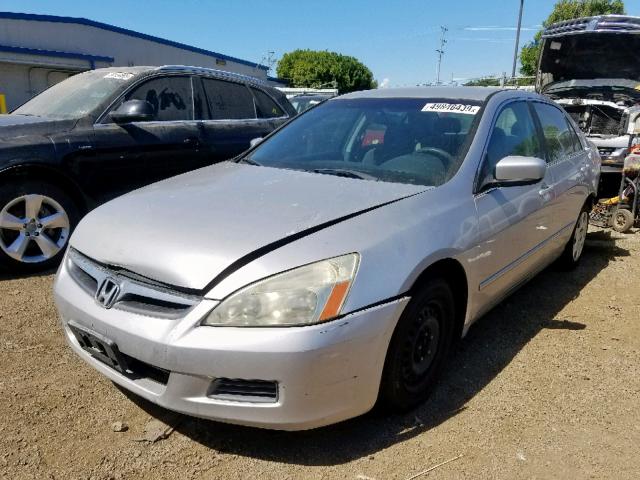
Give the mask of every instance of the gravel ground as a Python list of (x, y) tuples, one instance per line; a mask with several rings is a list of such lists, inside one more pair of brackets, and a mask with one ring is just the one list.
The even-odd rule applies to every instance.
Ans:
[[(417, 478), (640, 478), (640, 286), (640, 234), (621, 235), (592, 230), (582, 264), (575, 272), (545, 271), (474, 326), (451, 361), (447, 372), (430, 400), (413, 413), (388, 417), (371, 414), (331, 427), (300, 433), (273, 432), (203, 421), (171, 413), (127, 395), (78, 359), (64, 344), (51, 297), (52, 275), (0, 279), (0, 478), (15, 479), (171, 479), (300, 478), (323, 479), (405, 479), (448, 460), (456, 459)], [(168, 437), (152, 443), (140, 440), (158, 435), (157, 428)]]

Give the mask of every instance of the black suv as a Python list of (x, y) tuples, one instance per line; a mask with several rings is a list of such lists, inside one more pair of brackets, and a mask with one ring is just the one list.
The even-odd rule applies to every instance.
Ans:
[(166, 66), (97, 69), (76, 75), (50, 88), (7, 115), (0, 115), (0, 266), (13, 271), (45, 269), (59, 261), (70, 234), (82, 215), (99, 204), (118, 195), (158, 180), (231, 158), (249, 148), (251, 139), (265, 136), (297, 113), (282, 93), (250, 77), (214, 70), (189, 67)]

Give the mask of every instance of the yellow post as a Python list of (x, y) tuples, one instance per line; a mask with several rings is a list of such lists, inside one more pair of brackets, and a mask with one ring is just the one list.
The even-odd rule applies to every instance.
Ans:
[(7, 113), (6, 102), (6, 98), (4, 94), (0, 94), (0, 114), (4, 114)]

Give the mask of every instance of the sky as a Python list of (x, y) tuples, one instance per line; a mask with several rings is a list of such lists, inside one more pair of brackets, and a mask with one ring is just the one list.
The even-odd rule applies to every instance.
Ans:
[[(260, 63), (273, 50), (276, 59), (289, 51), (300, 48), (334, 51), (356, 57), (371, 69), (376, 80), (384, 86), (411, 86), (435, 81), (441, 25), (448, 28), (441, 70), (441, 80), (447, 82), (511, 72), (519, 4), (519, 0), (271, 0), (110, 0), (106, 1), (48, 0), (1, 0), (0, 11), (46, 14), (87, 18)], [(531, 40), (541, 24), (551, 11), (556, 0), (525, 0), (522, 24), (521, 45)], [(627, 14), (640, 15), (640, 0), (625, 0)]]

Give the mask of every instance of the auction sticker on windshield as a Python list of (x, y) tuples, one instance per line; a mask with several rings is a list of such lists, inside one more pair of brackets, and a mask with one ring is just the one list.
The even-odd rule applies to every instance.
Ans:
[(422, 109), (423, 112), (446, 112), (459, 113), (473, 115), (477, 114), (481, 106), (464, 104), (452, 103), (427, 103)]
[(103, 77), (106, 78), (117, 79), (122, 80), (127, 80), (133, 77), (133, 74), (128, 72), (110, 72)]

